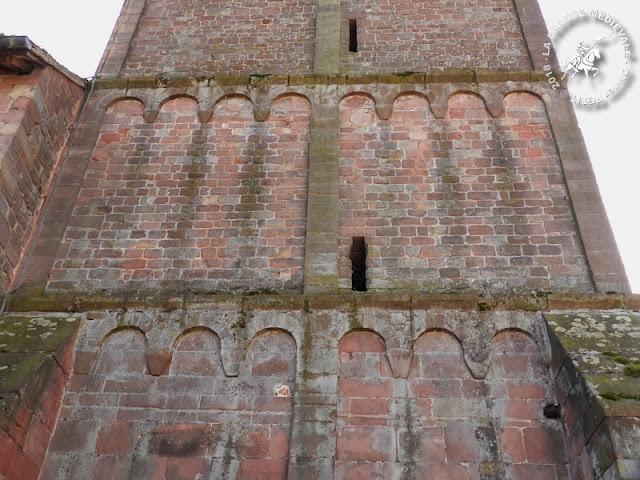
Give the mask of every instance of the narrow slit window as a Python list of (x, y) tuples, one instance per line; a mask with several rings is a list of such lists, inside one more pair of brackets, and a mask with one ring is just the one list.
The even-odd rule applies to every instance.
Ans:
[(364, 237), (352, 237), (352, 243), (350, 257), (352, 264), (352, 290), (362, 292), (366, 292), (366, 246)]
[(349, 19), (349, 52), (358, 52), (357, 27), (357, 23), (356, 19)]

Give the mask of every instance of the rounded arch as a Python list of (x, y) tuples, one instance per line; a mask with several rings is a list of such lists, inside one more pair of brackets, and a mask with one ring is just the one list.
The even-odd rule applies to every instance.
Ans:
[(421, 338), (428, 334), (433, 333), (442, 333), (447, 334), (452, 337), (460, 344), (461, 348), (463, 348), (463, 344), (461, 339), (452, 331), (445, 328), (439, 327), (430, 327), (419, 333), (415, 338), (413, 342), (414, 347), (420, 338)]
[(285, 92), (276, 94), (274, 98), (282, 95), (289, 94), (293, 94), (302, 96), (306, 98), (309, 102), (311, 106), (312, 110), (320, 105), (320, 101), (317, 92), (313, 89), (308, 88), (300, 86), (290, 86)]
[(546, 106), (546, 102), (545, 97), (550, 102), (551, 98), (547, 92), (540, 93), (532, 90), (528, 90), (521, 88), (518, 89), (510, 90), (504, 94), (503, 100), (505, 108), (508, 106), (510, 101), (516, 96), (520, 95), (524, 95), (535, 98), (541, 105)]
[(277, 94), (269, 99), (269, 111), (273, 105), (281, 101), (286, 100), (290, 98), (297, 98), (305, 100), (307, 102), (310, 112), (312, 107), (312, 102), (310, 98), (306, 95), (298, 92), (283, 92)]
[(514, 94), (522, 93), (530, 95), (537, 98), (541, 101), (546, 105), (553, 101), (547, 90), (537, 85), (527, 85), (525, 86), (520, 86), (512, 88), (508, 88), (503, 95), (504, 99)]
[(540, 92), (522, 88), (517, 88), (515, 89), (511, 89), (506, 92), (503, 96), (505, 100), (510, 97), (514, 95), (520, 94), (524, 94), (532, 96), (538, 99), (539, 101), (544, 102), (545, 100), (545, 95), (550, 101), (550, 98), (547, 92), (540, 93)]
[(135, 331), (141, 334), (144, 338), (144, 343), (146, 347), (148, 341), (147, 337), (144, 331), (140, 327), (133, 325), (126, 325), (122, 326), (118, 326), (108, 331), (100, 341), (98, 346), (101, 350), (105, 343), (115, 335), (127, 331)]
[(537, 397), (542, 398), (552, 391), (552, 383), (549, 365), (545, 358), (542, 346), (530, 332), (520, 328), (503, 328), (496, 332), (491, 340), (489, 347), (489, 367), (486, 378), (503, 382), (510, 382), (513, 389), (519, 389), (518, 385), (526, 386), (525, 394), (529, 395), (529, 386), (533, 386)]
[(404, 110), (402, 104), (403, 102), (413, 98), (418, 100), (424, 104), (416, 107), (425, 111), (425, 119), (431, 119), (435, 117), (431, 109), (431, 102), (428, 96), (425, 92), (414, 90), (406, 90), (398, 93), (392, 98), (386, 108), (381, 106), (378, 111), (380, 117), (385, 116), (389, 121), (394, 114), (395, 113)]
[(105, 102), (104, 109), (106, 114), (107, 113), (118, 105), (124, 102), (137, 102), (140, 106), (140, 110), (139, 114), (141, 118), (144, 111), (147, 106), (147, 102), (145, 102), (145, 99), (137, 96), (125, 95), (127, 96), (119, 96), (112, 98)]
[(288, 92), (278, 92), (277, 90), (271, 95), (267, 95), (265, 98), (258, 95), (254, 96), (253, 102), (254, 106), (254, 114), (257, 121), (267, 121), (271, 116), (273, 107), (277, 105), (280, 102), (293, 98), (304, 99), (307, 107), (306, 111), (309, 116), (311, 115), (312, 104), (308, 97), (300, 93), (287, 91)]
[(480, 101), (482, 105), (488, 116), (489, 116), (488, 99), (488, 95), (480, 89), (462, 88), (447, 92), (446, 102), (448, 113), (451, 109), (452, 102), (454, 102), (460, 97), (467, 96), (475, 99)]
[(531, 113), (532, 109), (539, 108), (544, 114), (544, 120), (536, 116), (532, 116), (530, 121), (535, 121), (534, 123), (549, 123), (549, 115), (547, 106), (551, 99), (547, 92), (540, 92), (524, 89), (515, 89), (508, 92), (504, 95), (503, 103), (504, 107), (502, 116), (508, 116), (511, 111), (521, 109)]
[(202, 326), (195, 326), (184, 330), (175, 338), (173, 348), (173, 356), (170, 368), (170, 375), (189, 376), (223, 376), (224, 372), (222, 364), (221, 351), (221, 340), (217, 333), (208, 327)]
[(248, 95), (243, 93), (237, 92), (231, 93), (225, 93), (214, 99), (211, 103), (212, 108), (214, 109), (219, 106), (219, 104), (232, 100), (236, 99), (240, 99), (245, 101), (253, 107), (253, 102), (252, 98)]
[[(372, 93), (361, 91), (354, 91), (347, 93), (341, 97), (338, 103), (339, 120), (341, 125), (347, 124), (351, 124), (358, 128), (362, 122), (368, 123), (378, 123), (381, 119), (378, 109), (378, 103)], [(356, 111), (360, 111), (361, 115), (356, 115), (353, 119), (351, 114)], [(370, 119), (366, 120), (363, 119), (364, 115), (370, 115)]]
[(210, 123), (215, 120), (215, 118), (221, 115), (221, 109), (223, 109), (227, 103), (231, 103), (235, 100), (240, 100), (246, 105), (242, 108), (248, 113), (250, 113), (255, 121), (255, 105), (253, 100), (247, 95), (242, 93), (234, 92), (232, 93), (225, 93), (213, 99), (209, 102), (207, 102), (207, 110), (211, 112), (211, 116), (208, 118), (206, 123)]
[(428, 106), (430, 106), (431, 102), (430, 98), (425, 92), (416, 90), (406, 90), (398, 93), (394, 98), (392, 104), (395, 105), (397, 101), (401, 100), (405, 97), (418, 97), (426, 101)]
[[(340, 339), (338, 343), (338, 351), (343, 353), (358, 352), (375, 352), (382, 353), (386, 352), (386, 341), (382, 334), (372, 329), (366, 328), (353, 328), (346, 332)], [(368, 340), (361, 336), (357, 338), (355, 337), (362, 334), (372, 335), (375, 339), (374, 341)]]
[(246, 356), (240, 372), (240, 376), (267, 377), (272, 377), (278, 381), (293, 384), (296, 375), (297, 365), (297, 342), (291, 332), (281, 328), (264, 328), (256, 332), (252, 337), (246, 351)]
[(122, 326), (110, 330), (103, 338), (100, 344), (100, 348), (91, 369), (92, 374), (112, 376), (123, 376), (144, 374), (148, 374), (149, 370), (146, 357), (147, 351), (147, 338), (143, 331), (139, 328), (134, 326)]
[(217, 338), (219, 344), (221, 340), (219, 334), (214, 330), (208, 326), (204, 326), (198, 325), (186, 329), (179, 333), (172, 343), (172, 348), (176, 349), (182, 340), (189, 335), (196, 333), (200, 333), (209, 334)]
[(471, 371), (466, 361), (465, 356), (464, 344), (458, 336), (450, 330), (436, 327), (427, 329), (419, 334), (412, 345), (413, 356), (408, 375), (415, 377), (453, 379), (460, 379), (464, 377), (471, 377)]
[(289, 331), (283, 328), (275, 327), (267, 327), (256, 331), (251, 338), (248, 345), (248, 351), (260, 338), (273, 333), (283, 334), (288, 337), (292, 340), (297, 352), (298, 347), (298, 343), (294, 335)]
[(193, 101), (196, 105), (195, 110), (199, 108), (200, 103), (198, 98), (196, 96), (186, 92), (174, 93), (170, 94), (166, 92), (157, 97), (154, 103), (161, 109), (168, 103), (175, 100), (182, 99), (188, 99)]
[(370, 100), (375, 111), (377, 104), (375, 96), (373, 94), (366, 91), (358, 90), (354, 90), (345, 93), (340, 97), (338, 103), (340, 108), (344, 102), (351, 98), (356, 97), (362, 97)]
[(530, 332), (524, 329), (517, 327), (505, 327), (495, 331), (489, 343), (490, 349), (492, 349), (496, 341), (499, 340), (498, 337), (509, 334), (518, 334), (523, 336), (527, 338), (535, 347), (537, 355), (542, 353), (539, 345), (534, 335)]
[(150, 99), (143, 92), (123, 91), (110, 91), (106, 95), (102, 96), (97, 103), (97, 107), (106, 111), (114, 105), (122, 101), (129, 100), (135, 100), (141, 103), (144, 108), (151, 103)]

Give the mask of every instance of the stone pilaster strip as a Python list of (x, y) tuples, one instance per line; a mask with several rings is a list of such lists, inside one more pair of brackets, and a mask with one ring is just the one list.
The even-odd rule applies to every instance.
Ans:
[(336, 85), (321, 88), (319, 92), (320, 103), (314, 106), (311, 123), (309, 154), (309, 186), (307, 214), (307, 229), (305, 259), (305, 293), (336, 292), (338, 273), (337, 269), (339, 224), (339, 200), (338, 196), (339, 178), (339, 123), (336, 90)]
[(316, 33), (314, 63), (314, 74), (335, 74), (339, 72), (340, 58), (340, 25), (341, 21), (340, 0), (318, 0), (316, 23)]

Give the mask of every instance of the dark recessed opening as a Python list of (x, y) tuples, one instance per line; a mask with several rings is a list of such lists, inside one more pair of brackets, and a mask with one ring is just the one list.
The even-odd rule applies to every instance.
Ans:
[(352, 264), (352, 290), (356, 291), (365, 292), (366, 290), (366, 252), (365, 237), (352, 237), (352, 243), (350, 257)]
[(356, 19), (349, 19), (349, 52), (358, 52), (357, 31), (357, 24)]

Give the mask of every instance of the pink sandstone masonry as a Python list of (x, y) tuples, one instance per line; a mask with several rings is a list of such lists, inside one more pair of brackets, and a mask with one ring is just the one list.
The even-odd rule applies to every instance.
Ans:
[[(236, 2), (228, 5), (199, 1), (195, 2), (154, 0), (147, 2), (131, 35), (130, 46), (119, 74), (128, 78), (168, 75), (208, 75), (212, 73), (313, 74), (315, 50), (324, 46), (316, 44), (317, 5), (315, 1), (303, 0), (284, 3), (278, 0), (262, 2)], [(461, 7), (445, 1), (420, 1), (409, 4), (399, 1), (342, 2), (338, 29), (330, 40), (339, 42), (342, 52), (339, 59), (341, 70), (347, 73), (426, 71), (431, 68), (447, 68), (528, 69), (531, 64), (514, 6), (511, 2), (488, 0), (474, 0)], [(357, 52), (348, 52), (349, 20), (357, 21)]]
[[(163, 97), (155, 108), (147, 89), (129, 93), (141, 99), (111, 100), (101, 122), (96, 147), (89, 162), (49, 279), (49, 290), (168, 289), (172, 291), (227, 291), (302, 290), (305, 252), (316, 238), (305, 229), (309, 212), (310, 107), (324, 93), (317, 87), (276, 86), (250, 101), (252, 87), (235, 87), (233, 94), (216, 93), (218, 87), (199, 89), (197, 97), (189, 99), (178, 92)], [(366, 286), (374, 292), (400, 288), (427, 291), (467, 290), (555, 289), (561, 291), (590, 291), (593, 286), (545, 108), (536, 92), (500, 91), (487, 84), (482, 96), (467, 93), (465, 84), (440, 94), (436, 89), (393, 94), (394, 86), (389, 84), (386, 97), (373, 97), (364, 87), (346, 87), (320, 101), (339, 102), (339, 236), (337, 288), (351, 290), (350, 250), (353, 237), (364, 237), (367, 247)]]
[(51, 288), (119, 289), (126, 285), (140, 289), (164, 287), (179, 290), (186, 287), (224, 291), (244, 289), (250, 284), (256, 289), (289, 289), (302, 287), (307, 185), (309, 103), (301, 96), (285, 96), (275, 101), (265, 122), (256, 122), (250, 100), (232, 96), (217, 103), (209, 122), (200, 123), (196, 101), (184, 98), (169, 99), (152, 125), (143, 121), (143, 104), (132, 100), (116, 103), (106, 112), (97, 145), (90, 162), (66, 234), (51, 275)]
[[(232, 303), (181, 315), (149, 311), (121, 314), (113, 312), (90, 312), (77, 342), (74, 368), (41, 478), (64, 480), (92, 477), (98, 479), (170, 478), (178, 480), (209, 479), (403, 478), (412, 479), (568, 478), (570, 466), (563, 419), (545, 416), (545, 407), (556, 404), (556, 391), (549, 367), (550, 355), (542, 318), (539, 314), (490, 313), (480, 314), (432, 310), (389, 310), (363, 305), (355, 316), (345, 304), (339, 309), (281, 310), (263, 309), (259, 301), (245, 308), (243, 325)], [(576, 464), (570, 468), (588, 472), (588, 464)], [(287, 385), (290, 394), (275, 395), (282, 385)], [(482, 331), (471, 322), (483, 322)]]
[(272, 0), (260, 2), (244, 1), (229, 3), (213, 3), (208, 1), (155, 0), (148, 2), (136, 31), (121, 75), (131, 78), (167, 74), (207, 75), (212, 72), (229, 73), (312, 73), (315, 29), (315, 1), (309, 0), (286, 1)]
[[(359, 2), (350, 0), (340, 3), (342, 18), (342, 49), (345, 53), (340, 58), (341, 69), (348, 73), (381, 72), (409, 72), (424, 71), (430, 68), (483, 68), (503, 70), (526, 69), (530, 67), (530, 61), (513, 3), (509, 1), (479, 0), (461, 3), (442, 0), (405, 2), (401, 0)], [(349, 27), (348, 20), (355, 20), (357, 31), (357, 52), (348, 52)]]
[(57, 434), (52, 441), (49, 456), (42, 475), (46, 478), (68, 479), (93, 478), (151, 478), (194, 479), (198, 474), (213, 478), (285, 478), (291, 423), (292, 397), (274, 397), (274, 386), (293, 385), (295, 377), (295, 343), (291, 337), (280, 332), (266, 332), (251, 342), (245, 363), (237, 377), (226, 377), (220, 361), (220, 343), (218, 337), (206, 328), (185, 331), (177, 340), (172, 362), (158, 367), (150, 376), (145, 335), (137, 329), (120, 331), (107, 338), (90, 372), (73, 377), (64, 401)]
[(416, 288), (427, 291), (446, 286), (453, 288), (546, 288), (588, 288), (586, 262), (578, 239), (557, 153), (542, 102), (532, 95), (513, 93), (504, 98), (504, 111), (496, 118), (491, 118), (481, 98), (467, 93), (461, 93), (450, 98), (447, 112), (443, 119), (434, 118), (426, 98), (408, 94), (396, 98), (389, 121), (380, 121), (372, 98), (362, 95), (349, 96), (340, 103), (340, 194), (341, 204), (340, 233), (341, 239), (340, 276), (343, 287), (351, 287), (351, 271), (349, 253), (353, 237), (365, 237), (368, 247), (368, 284), (371, 289)]
[(126, 0), (96, 76), (84, 85), (72, 76), (24, 37), (0, 37), (0, 263), (4, 294), (0, 317), (0, 480), (640, 480), (640, 349), (640, 300), (629, 287), (565, 85), (554, 91), (542, 69), (550, 60), (537, 51), (547, 33), (536, 1), (266, 0), (262, 1)]

